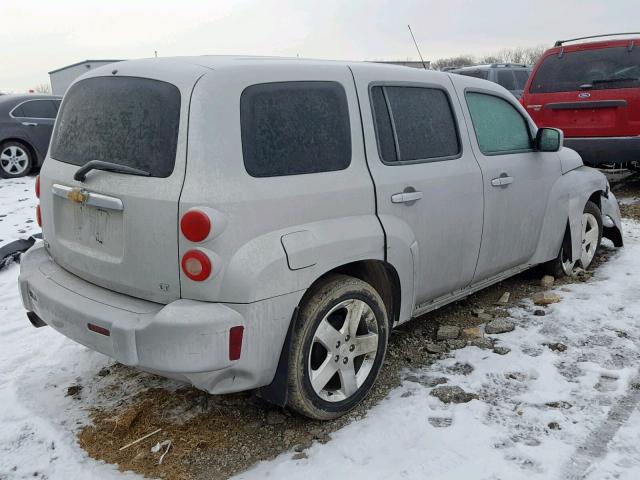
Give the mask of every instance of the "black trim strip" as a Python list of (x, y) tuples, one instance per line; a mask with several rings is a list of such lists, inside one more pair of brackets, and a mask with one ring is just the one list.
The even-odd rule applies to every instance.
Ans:
[(626, 100), (604, 100), (602, 101), (567, 102), (551, 103), (545, 105), (543, 109), (558, 110), (581, 109), (593, 109), (602, 108), (621, 107), (626, 108), (628, 105)]

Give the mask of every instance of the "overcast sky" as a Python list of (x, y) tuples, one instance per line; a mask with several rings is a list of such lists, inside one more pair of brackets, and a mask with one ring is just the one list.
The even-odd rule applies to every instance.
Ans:
[(550, 45), (557, 39), (592, 34), (639, 30), (640, 0), (415, 0), (319, 0), (205, 0), (0, 0), (0, 91), (23, 92), (41, 83), (48, 83), (48, 71), (86, 59), (117, 59), (151, 57), (156, 49), (160, 56), (216, 54), (299, 55), (303, 57), (361, 60), (404, 60), (418, 58), (406, 26), (410, 23), (426, 60), (466, 53), (477, 54), (492, 53), (506, 47)]

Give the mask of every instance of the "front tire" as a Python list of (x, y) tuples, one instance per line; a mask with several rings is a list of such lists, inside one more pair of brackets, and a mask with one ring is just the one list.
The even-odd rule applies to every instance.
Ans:
[(312, 419), (327, 420), (336, 418), (348, 412), (360, 403), (370, 391), (383, 363), (387, 347), (389, 329), (386, 309), (380, 296), (372, 286), (362, 280), (344, 275), (331, 275), (313, 287), (301, 305), (290, 348), (288, 386), (289, 407)]
[(0, 177), (5, 178), (16, 178), (23, 177), (31, 171), (34, 161), (31, 151), (26, 145), (20, 142), (10, 141), (0, 145)]
[(581, 247), (580, 258), (575, 262), (572, 261), (569, 253), (571, 250), (570, 236), (566, 235), (557, 258), (547, 264), (546, 267), (547, 272), (557, 278), (574, 275), (578, 266), (587, 271), (592, 262), (596, 252), (599, 247), (601, 242), (603, 229), (601, 212), (597, 205), (591, 201), (588, 201), (585, 206), (582, 217), (581, 240)]

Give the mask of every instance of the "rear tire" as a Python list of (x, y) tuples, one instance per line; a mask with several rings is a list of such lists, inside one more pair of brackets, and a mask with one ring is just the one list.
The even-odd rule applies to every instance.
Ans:
[(547, 273), (557, 278), (565, 276), (572, 276), (576, 271), (577, 266), (581, 267), (583, 270), (587, 270), (591, 264), (601, 242), (603, 230), (601, 212), (597, 205), (591, 201), (588, 200), (583, 211), (581, 234), (581, 252), (580, 259), (573, 263), (568, 253), (571, 249), (570, 237), (566, 235), (559, 253), (557, 257), (545, 265), (545, 269)]
[(288, 374), (288, 405), (299, 413), (313, 419), (326, 420), (337, 418), (357, 406), (368, 394), (382, 366), (386, 352), (389, 332), (388, 321), (385, 305), (376, 290), (366, 282), (346, 275), (331, 275), (316, 285), (301, 304), (297, 322), (291, 339)]
[(28, 146), (20, 142), (14, 141), (9, 141), (0, 145), (0, 177), (5, 178), (18, 178), (27, 175), (31, 170), (34, 163), (34, 158)]

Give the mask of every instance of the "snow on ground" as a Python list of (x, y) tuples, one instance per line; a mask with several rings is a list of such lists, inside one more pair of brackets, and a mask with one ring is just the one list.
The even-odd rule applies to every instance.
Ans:
[[(640, 479), (640, 294), (640, 223), (626, 222), (626, 247), (600, 268), (589, 282), (570, 285), (570, 291), (557, 290), (564, 300), (549, 308), (547, 316), (533, 316), (531, 303), (510, 310), (517, 327), (514, 332), (497, 336), (512, 351), (504, 356), (470, 346), (428, 367), (406, 371), (408, 380), (370, 411), (367, 417), (333, 434), (331, 442), (311, 446), (306, 459), (292, 460), (290, 452), (239, 475), (238, 479), (328, 478), (373, 479), (579, 479)], [(29, 478), (135, 478), (132, 474), (120, 474), (114, 466), (94, 461), (77, 446), (75, 431), (87, 421), (86, 409), (94, 405), (116, 405), (123, 399), (108, 396), (110, 382), (131, 382), (130, 395), (150, 386), (171, 387), (172, 383), (145, 376), (147, 385), (128, 378), (98, 375), (101, 368), (112, 363), (109, 359), (74, 343), (48, 328), (33, 329), (27, 321), (17, 293), (18, 265), (12, 265), (0, 273), (0, 479)], [(33, 217), (33, 178), (0, 182), (0, 237), (5, 242), (37, 231), (35, 224), (25, 222)], [(430, 395), (430, 381), (441, 376), (480, 397), (466, 404), (446, 405)], [(81, 399), (66, 394), (68, 386), (83, 384)], [(555, 351), (544, 345), (559, 342), (567, 346), (565, 352)]]

